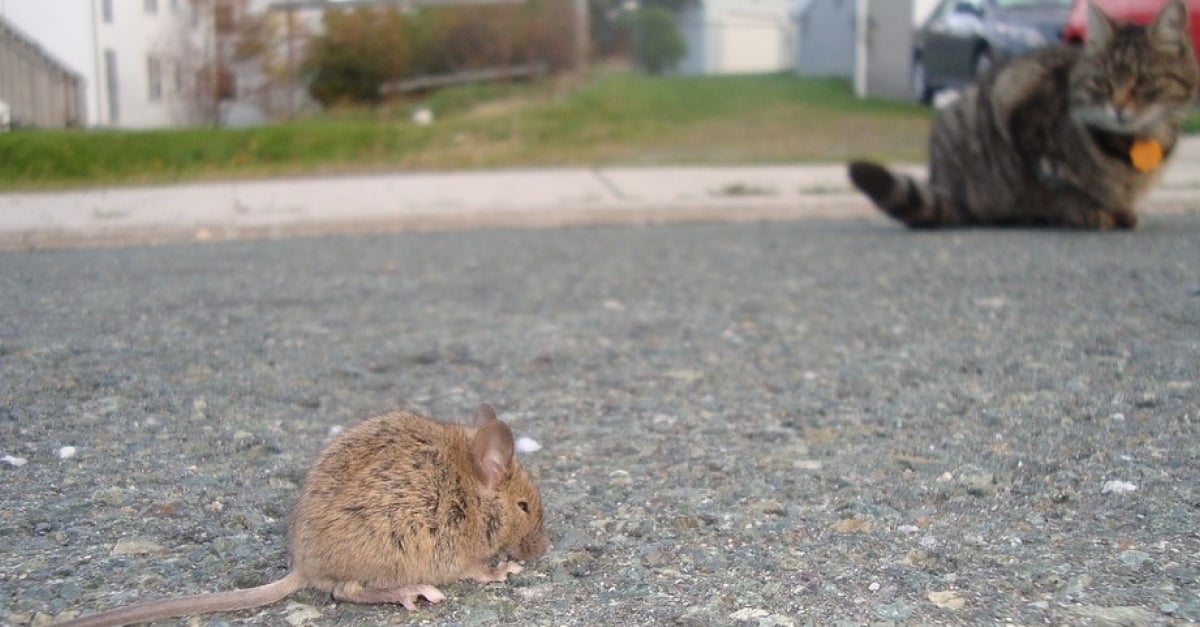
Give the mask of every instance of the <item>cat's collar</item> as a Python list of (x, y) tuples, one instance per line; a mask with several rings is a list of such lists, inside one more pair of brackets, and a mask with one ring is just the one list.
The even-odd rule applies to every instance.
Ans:
[(1157, 168), (1169, 153), (1158, 141), (1147, 137), (1140, 137), (1091, 126), (1086, 126), (1088, 131), (1096, 147), (1105, 155), (1141, 172), (1149, 172)]

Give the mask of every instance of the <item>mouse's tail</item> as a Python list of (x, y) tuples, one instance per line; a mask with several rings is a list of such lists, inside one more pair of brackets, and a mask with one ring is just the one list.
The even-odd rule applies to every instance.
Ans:
[(82, 617), (56, 624), (60, 627), (117, 627), (130, 624), (151, 622), (173, 617), (248, 609), (274, 603), (305, 587), (302, 576), (293, 571), (281, 579), (258, 587), (224, 592), (211, 593), (142, 603)]

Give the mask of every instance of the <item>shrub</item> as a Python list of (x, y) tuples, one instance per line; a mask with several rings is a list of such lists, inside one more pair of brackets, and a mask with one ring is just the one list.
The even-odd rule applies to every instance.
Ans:
[(313, 40), (306, 58), (305, 68), (311, 80), (309, 90), (314, 98), (326, 106), (344, 102), (374, 104), (382, 99), (384, 85), (416, 76), (454, 73), (458, 71), (502, 67), (509, 64), (543, 63), (553, 70), (568, 67), (572, 59), (572, 16), (565, 3), (548, 0), (528, 0), (521, 5), (492, 7), (462, 6), (430, 7), (410, 14), (391, 8), (328, 9), (324, 15), (324, 32)]
[(668, 10), (660, 6), (648, 6), (637, 10), (632, 17), (632, 31), (635, 61), (649, 73), (658, 74), (675, 67), (686, 52), (686, 46), (680, 34), (674, 15)]

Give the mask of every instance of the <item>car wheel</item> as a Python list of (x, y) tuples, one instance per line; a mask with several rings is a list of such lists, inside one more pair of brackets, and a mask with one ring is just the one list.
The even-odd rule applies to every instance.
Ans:
[(977, 80), (990, 71), (994, 63), (992, 53), (986, 48), (981, 48), (975, 54), (972, 66), (974, 78)]
[(927, 76), (924, 64), (920, 57), (914, 57), (910, 72), (910, 85), (911, 93), (914, 99), (922, 104), (930, 104), (932, 100), (933, 92), (928, 83)]

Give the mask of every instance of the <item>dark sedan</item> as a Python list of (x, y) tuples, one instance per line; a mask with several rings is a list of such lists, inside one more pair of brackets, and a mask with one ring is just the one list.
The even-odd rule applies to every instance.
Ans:
[(911, 80), (914, 97), (923, 102), (929, 103), (936, 90), (968, 84), (998, 61), (1044, 46), (1059, 44), (1073, 0), (942, 0), (915, 36)]

